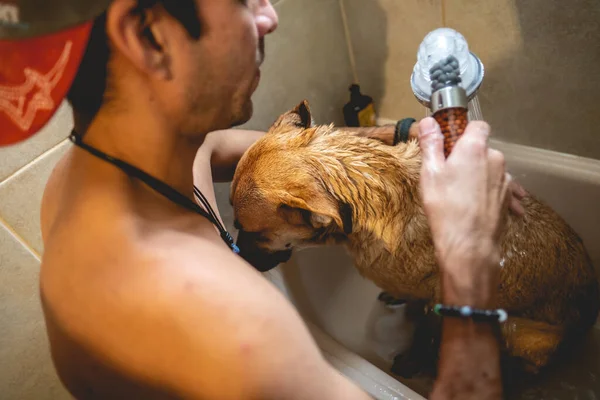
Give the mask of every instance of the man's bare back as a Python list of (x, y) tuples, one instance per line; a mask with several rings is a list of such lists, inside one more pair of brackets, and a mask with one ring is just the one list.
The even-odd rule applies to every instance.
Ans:
[[(79, 149), (73, 147), (54, 169), (45, 191), (42, 208), (42, 230), (46, 248), (42, 263), (41, 288), (54, 360), (61, 378), (74, 395), (83, 398), (168, 398), (172, 397), (234, 399), (255, 397), (247, 395), (253, 392), (264, 393), (270, 381), (270, 372), (287, 370), (292, 383), (303, 376), (314, 375), (315, 386), (305, 388), (307, 398), (318, 398), (329, 389), (319, 384), (327, 374), (336, 380), (341, 379), (321, 358), (306, 328), (293, 308), (273, 286), (223, 244), (212, 225), (207, 220), (168, 201), (140, 182), (130, 178), (111, 165), (89, 157)], [(199, 162), (196, 169), (197, 184), (214, 205), (210, 164)], [(349, 385), (341, 385), (352, 391), (358, 391)]]

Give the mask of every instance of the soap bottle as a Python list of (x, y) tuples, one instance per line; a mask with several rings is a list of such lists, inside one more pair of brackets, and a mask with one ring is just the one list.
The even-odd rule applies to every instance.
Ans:
[(359, 84), (352, 84), (349, 89), (351, 93), (350, 100), (343, 108), (344, 119), (347, 127), (370, 127), (376, 125), (376, 116), (373, 99), (369, 96), (361, 93)]

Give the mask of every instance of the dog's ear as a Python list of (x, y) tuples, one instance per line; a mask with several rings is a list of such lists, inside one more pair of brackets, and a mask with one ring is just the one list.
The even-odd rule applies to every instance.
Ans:
[(271, 128), (271, 132), (278, 128), (285, 127), (289, 127), (305, 129), (312, 127), (313, 124), (312, 113), (311, 113), (308, 101), (304, 100), (293, 109), (281, 115), (276, 121)]
[(283, 198), (279, 209), (289, 223), (297, 225), (306, 224), (315, 229), (332, 229), (343, 232), (348, 235), (352, 233), (353, 228), (352, 219), (352, 208), (346, 203), (335, 204), (335, 203), (325, 199), (320, 199), (319, 196), (312, 196), (307, 200), (288, 194), (286, 194)]
[(300, 118), (299, 127), (306, 129), (312, 127), (312, 114), (307, 100), (303, 100), (300, 104), (296, 106), (291, 112), (297, 114)]

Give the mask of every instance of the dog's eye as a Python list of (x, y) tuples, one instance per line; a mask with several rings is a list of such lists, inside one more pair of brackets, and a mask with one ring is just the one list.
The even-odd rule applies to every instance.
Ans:
[(261, 243), (267, 243), (271, 241), (267, 236), (260, 232), (251, 232), (245, 231), (245, 233), (250, 239), (250, 240)]
[(238, 220), (234, 220), (234, 228), (238, 230), (242, 230), (242, 227)]

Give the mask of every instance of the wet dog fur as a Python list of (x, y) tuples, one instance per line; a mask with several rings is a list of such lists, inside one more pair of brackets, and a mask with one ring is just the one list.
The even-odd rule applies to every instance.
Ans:
[[(420, 151), (417, 141), (390, 147), (377, 140), (361, 137), (330, 125), (313, 126), (308, 102), (303, 102), (294, 109), (280, 116), (266, 135), (254, 144), (240, 161), (230, 190), (242, 254), (251, 264), (267, 269), (289, 259), (292, 249), (331, 244), (345, 244), (360, 274), (394, 297), (428, 305), (440, 301), (440, 277), (430, 233), (419, 195)], [(597, 276), (580, 237), (555, 211), (532, 195), (527, 195), (522, 202), (525, 209), (524, 218), (510, 216), (502, 238), (502, 261), (497, 305), (507, 310), (510, 318), (500, 326), (503, 349), (511, 359), (520, 361), (526, 370), (534, 373), (548, 364), (565, 344), (576, 342), (596, 323), (600, 304)], [(402, 374), (408, 376), (417, 371), (409, 368)]]

